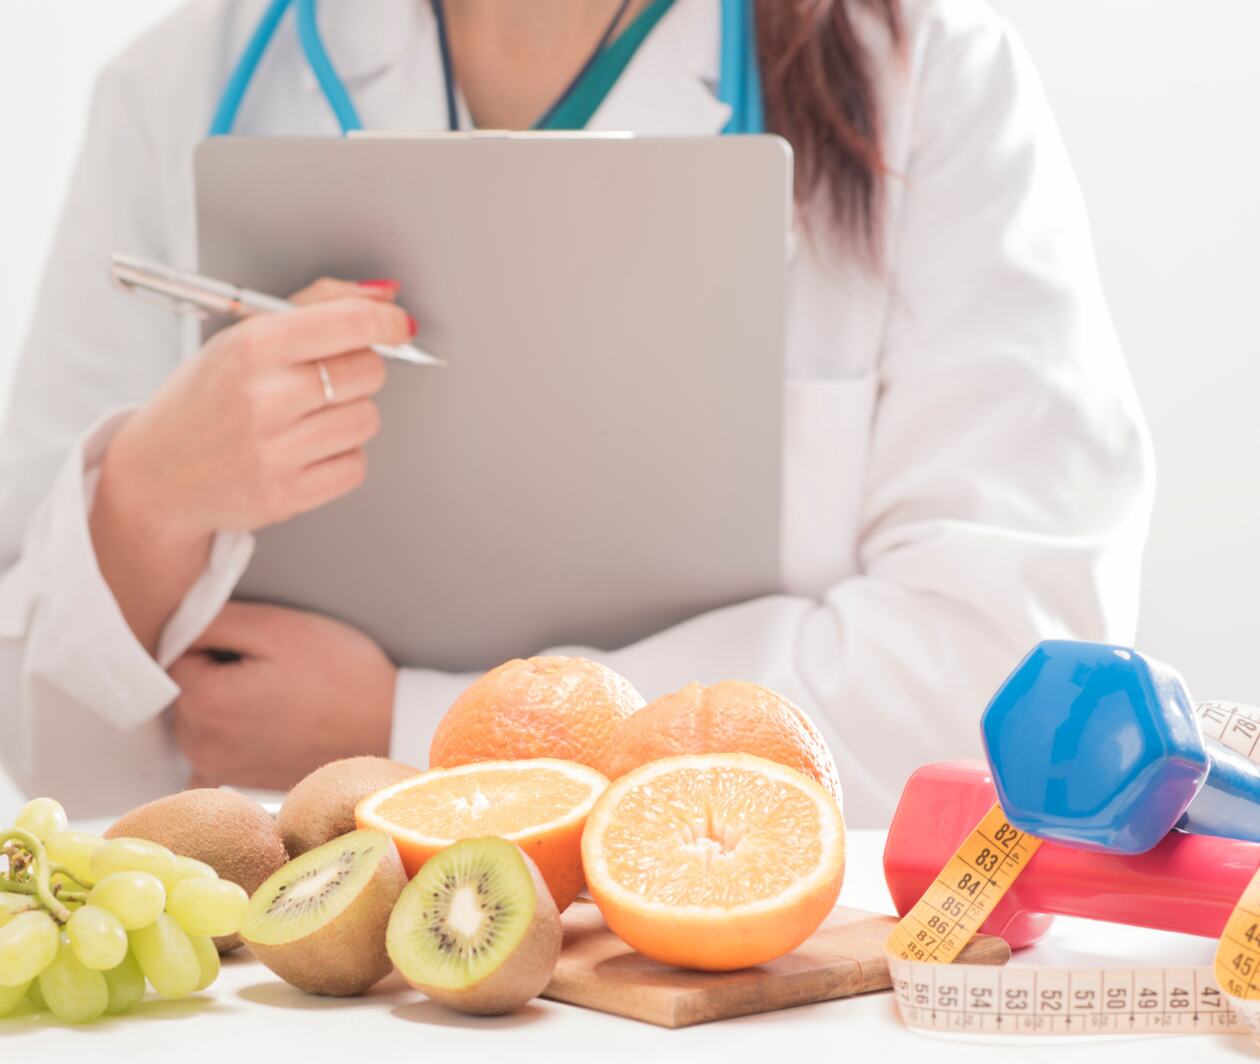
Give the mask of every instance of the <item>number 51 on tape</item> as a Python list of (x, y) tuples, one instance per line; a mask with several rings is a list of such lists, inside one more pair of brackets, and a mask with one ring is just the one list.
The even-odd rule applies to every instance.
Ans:
[(1214, 967), (1073, 969), (1007, 968), (952, 963), (1036, 853), (1042, 841), (1013, 827), (996, 804), (964, 841), (920, 899), (895, 927), (884, 946), (901, 1018), (912, 1028), (1021, 1034), (1180, 1033), (1231, 1033), (1254, 1030), (1260, 1022), (1260, 871), (1254, 877), (1230, 917), (1217, 949)]

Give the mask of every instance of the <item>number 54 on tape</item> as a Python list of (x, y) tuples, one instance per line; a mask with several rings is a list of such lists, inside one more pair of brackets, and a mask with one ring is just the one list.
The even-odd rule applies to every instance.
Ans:
[(1042, 841), (1013, 827), (996, 804), (964, 841), (927, 890), (890, 934), (885, 948), (898, 1007), (903, 1020), (912, 1028), (1021, 1034), (1182, 1033), (1231, 1033), (1254, 1030), (1260, 1022), (1260, 871), (1251, 881), (1228, 921), (1218, 947), (1214, 967), (1073, 969), (1007, 968), (952, 963), (1036, 853)]

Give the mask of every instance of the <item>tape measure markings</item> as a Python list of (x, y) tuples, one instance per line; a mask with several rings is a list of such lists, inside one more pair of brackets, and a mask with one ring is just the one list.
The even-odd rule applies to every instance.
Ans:
[(895, 959), (890, 961), (896, 999), (904, 1020), (912, 1027), (1013, 1034), (1192, 1033), (1199, 1030), (1218, 1034), (1245, 1032), (1248, 1025), (1218, 987), (1209, 968), (1050, 969), (924, 964)]
[(1000, 805), (995, 804), (950, 859), (923, 896), (902, 919), (889, 937), (886, 950), (904, 959), (946, 964), (954, 960), (981, 925), (1041, 844), (1041, 840), (1019, 831), (1007, 821)]
[[(1260, 870), (1253, 876), (1222, 932), (1213, 967), (1068, 969), (1016, 968), (951, 963), (979, 929), (1042, 844), (1042, 840), (1017, 830), (996, 803), (958, 848), (921, 897), (889, 934), (885, 947), (895, 998), (904, 1021), (912, 1028), (1018, 1034), (1235, 1033), (1256, 1030), (1260, 1015)], [(1220, 727), (1224, 728), (1249, 717), (1234, 715)]]
[(1252, 761), (1260, 764), (1260, 709), (1238, 703), (1215, 701), (1206, 701), (1195, 703), (1194, 714), (1199, 722), (1204, 735), (1219, 742)]
[(1260, 912), (1255, 903), (1260, 899), (1260, 870), (1246, 887), (1243, 897), (1230, 916), (1221, 937), (1215, 958), (1214, 969), (1216, 979), (1225, 990), (1236, 997), (1251, 1000), (1260, 999)]

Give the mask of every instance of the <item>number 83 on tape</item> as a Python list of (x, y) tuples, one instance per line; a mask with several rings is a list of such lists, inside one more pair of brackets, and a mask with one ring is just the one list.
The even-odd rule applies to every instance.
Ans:
[(1012, 827), (996, 804), (966, 839), (920, 899), (900, 921), (885, 944), (898, 1009), (905, 1023), (914, 1029), (1037, 1035), (1255, 1032), (1260, 1024), (1260, 871), (1252, 880), (1226, 924), (1213, 967), (1072, 969), (1008, 968), (952, 963), (1039, 848), (1041, 841)]

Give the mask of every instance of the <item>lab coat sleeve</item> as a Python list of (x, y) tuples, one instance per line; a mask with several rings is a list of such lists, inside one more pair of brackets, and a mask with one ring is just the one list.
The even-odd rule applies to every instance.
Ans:
[[(1058, 636), (1127, 642), (1134, 636), (1140, 561), (1152, 496), (1151, 447), (1101, 294), (1083, 204), (1030, 61), (1005, 25), (988, 15), (962, 28), (929, 25), (909, 41), (913, 76), (907, 113), (908, 161), (890, 238), (891, 301), (878, 368), (879, 389), (860, 513), (859, 571), (815, 598), (774, 596), (711, 612), (615, 652), (557, 648), (592, 655), (626, 675), (649, 698), (694, 680), (749, 679), (777, 688), (817, 720), (838, 761), (849, 823), (865, 827), (887, 823), (908, 773), (924, 762), (979, 754), (978, 717), (999, 682), (1036, 640)], [(452, 692), (444, 678), (418, 673), (398, 714), (410, 761), (424, 748)]]
[(163, 667), (178, 656), (219, 611), (248, 559), (252, 538), (232, 533), (216, 537), (208, 567), (163, 630), (156, 661), (135, 639), (97, 566), (88, 526), (99, 461), (130, 408), (148, 398), (179, 361), (182, 323), (167, 311), (114, 290), (106, 279), (110, 254), (119, 251), (164, 262), (173, 258), (167, 199), (178, 176), (163, 172), (164, 162), (145, 125), (145, 94), (132, 84), (126, 67), (115, 63), (98, 82), (84, 143), (49, 258), (0, 438), (0, 697), (0, 756), (22, 789), (57, 794), (77, 816), (111, 811), (185, 784), (186, 774), (160, 715), (179, 693)]

